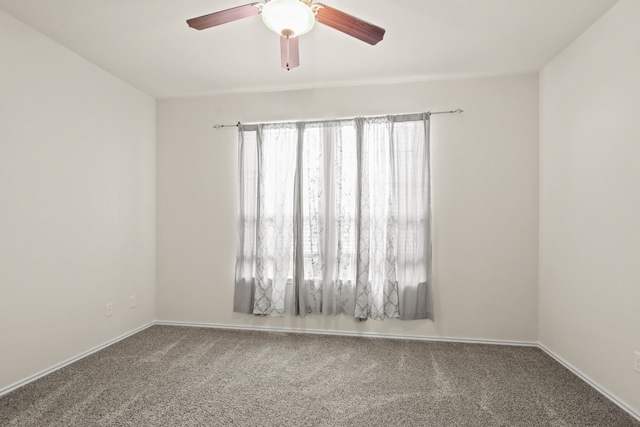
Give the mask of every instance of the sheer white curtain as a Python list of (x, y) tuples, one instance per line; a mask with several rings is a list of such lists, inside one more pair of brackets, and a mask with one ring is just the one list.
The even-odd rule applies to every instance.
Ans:
[(430, 295), (431, 247), (430, 217), (429, 115), (421, 114), (316, 122), (241, 125), (239, 132), (239, 237), (237, 258), (234, 311), (246, 313), (284, 315), (327, 314), (347, 314), (360, 319), (397, 317), (407, 319), (432, 318)]

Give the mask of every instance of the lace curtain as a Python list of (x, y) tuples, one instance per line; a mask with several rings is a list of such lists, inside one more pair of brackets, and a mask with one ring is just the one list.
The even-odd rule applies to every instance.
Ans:
[(401, 318), (406, 319), (432, 318), (430, 290), (431, 256), (429, 138), (429, 115), (419, 114), (329, 121), (241, 125), (239, 131), (239, 234), (236, 270), (234, 311), (264, 315), (346, 314), (359, 319)]

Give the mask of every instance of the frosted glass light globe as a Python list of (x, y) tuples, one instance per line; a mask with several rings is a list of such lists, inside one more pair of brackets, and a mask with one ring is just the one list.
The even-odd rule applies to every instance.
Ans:
[(306, 33), (312, 29), (315, 23), (315, 15), (307, 5), (298, 0), (271, 0), (264, 5), (261, 13), (263, 21), (267, 27), (279, 35), (292, 36), (299, 36)]

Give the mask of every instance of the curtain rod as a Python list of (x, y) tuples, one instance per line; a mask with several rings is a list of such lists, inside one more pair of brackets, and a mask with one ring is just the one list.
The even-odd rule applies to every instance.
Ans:
[[(458, 115), (464, 112), (464, 110), (460, 109), (455, 109), (457, 110), (439, 111), (431, 112), (427, 112), (428, 115), (449, 114), (458, 114)], [(217, 124), (213, 125), (213, 129), (217, 129), (229, 127), (239, 127), (241, 124), (241, 122), (237, 122), (237, 123), (232, 125), (230, 124)]]

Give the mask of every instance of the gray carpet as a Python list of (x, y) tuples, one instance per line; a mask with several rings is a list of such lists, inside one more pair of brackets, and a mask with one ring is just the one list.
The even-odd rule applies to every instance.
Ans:
[(276, 333), (220, 330), (184, 327), (154, 326), (0, 398), (0, 425), (5, 426), (581, 426), (640, 426), (638, 422), (541, 351), (535, 348)]

